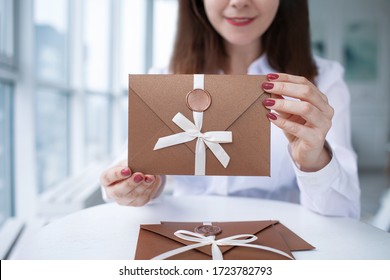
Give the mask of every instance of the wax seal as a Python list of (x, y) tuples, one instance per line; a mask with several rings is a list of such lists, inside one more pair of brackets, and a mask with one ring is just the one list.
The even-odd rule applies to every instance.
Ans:
[(220, 227), (211, 225), (202, 225), (195, 228), (195, 232), (203, 235), (206, 236), (216, 235), (223, 231), (222, 230)]
[(186, 103), (189, 109), (193, 111), (199, 112), (203, 112), (207, 110), (210, 107), (211, 103), (211, 95), (205, 90), (197, 88), (195, 88), (188, 93), (186, 97)]

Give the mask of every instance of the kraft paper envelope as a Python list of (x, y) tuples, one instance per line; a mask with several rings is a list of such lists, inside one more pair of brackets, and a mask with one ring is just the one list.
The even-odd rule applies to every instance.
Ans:
[[(172, 120), (176, 114), (180, 113), (194, 124), (193, 112), (187, 105), (186, 98), (188, 93), (194, 89), (194, 75), (129, 75), (129, 110), (128, 163), (130, 168), (149, 174), (182, 175), (194, 175), (196, 140), (156, 150), (153, 149), (160, 138), (183, 132), (182, 128), (175, 124)], [(220, 144), (231, 159), (226, 169), (207, 147), (205, 175), (270, 176), (270, 123), (266, 116), (269, 111), (262, 105), (262, 101), (270, 95), (262, 90), (261, 84), (266, 80), (266, 76), (254, 75), (204, 75), (204, 88), (209, 94), (211, 98), (211, 105), (203, 113), (202, 133), (210, 131), (232, 131), (232, 142)]]
[[(243, 221), (241, 222), (213, 222), (212, 225), (220, 227), (222, 231), (214, 237), (216, 240), (240, 234), (250, 234), (255, 235), (257, 239), (249, 244), (266, 246), (279, 250), (287, 254), (291, 258), (273, 252), (256, 248), (233, 246), (219, 246), (225, 260), (261, 260), (294, 259), (291, 251), (310, 250), (315, 248), (305, 241), (278, 221)], [(135, 259), (151, 259), (161, 254), (187, 245), (194, 244), (194, 242), (184, 240), (174, 235), (177, 230), (187, 230), (193, 232), (195, 228), (202, 225), (202, 223), (192, 222), (162, 222), (158, 224), (141, 225), (140, 228), (137, 246), (135, 255)], [(211, 250), (211, 245), (207, 245), (202, 247), (183, 252), (166, 259), (195, 260), (204, 260), (211, 259), (212, 255)]]

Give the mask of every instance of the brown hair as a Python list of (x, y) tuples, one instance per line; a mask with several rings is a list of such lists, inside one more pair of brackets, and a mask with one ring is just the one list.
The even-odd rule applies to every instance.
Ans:
[[(262, 35), (262, 51), (266, 53), (269, 63), (276, 71), (303, 76), (313, 81), (317, 73), (317, 68), (312, 57), (310, 43), (310, 31), (308, 5), (307, 0), (281, 0), (274, 20), (266, 32)], [(215, 30), (210, 23), (207, 17), (202, 0), (179, 0), (179, 9), (178, 26), (175, 43), (170, 65), (170, 69), (173, 73), (182, 74), (205, 73), (216, 73), (222, 69), (226, 69), (228, 59), (228, 55), (224, 46), (224, 40)]]

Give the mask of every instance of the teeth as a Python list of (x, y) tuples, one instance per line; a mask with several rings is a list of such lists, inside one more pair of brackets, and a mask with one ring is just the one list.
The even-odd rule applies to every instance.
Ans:
[(242, 22), (246, 22), (250, 20), (251, 19), (239, 19), (233, 18), (232, 20), (235, 22), (240, 22), (241, 23)]

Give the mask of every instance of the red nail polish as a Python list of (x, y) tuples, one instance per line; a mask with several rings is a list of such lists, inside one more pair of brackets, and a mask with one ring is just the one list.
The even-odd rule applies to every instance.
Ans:
[(150, 183), (154, 181), (155, 180), (151, 177), (145, 177), (145, 181), (146, 183)]
[(131, 175), (131, 172), (129, 168), (125, 168), (121, 170), (121, 175), (127, 177)]
[(277, 120), (277, 116), (274, 114), (270, 112), (270, 113), (267, 114), (267, 117), (272, 120)]
[(139, 183), (144, 180), (143, 176), (139, 174), (138, 174), (133, 178), (135, 179), (133, 179), (135, 183)]
[(270, 73), (272, 74), (267, 74), (267, 78), (270, 80), (275, 80), (279, 78), (279, 75), (274, 73)]
[(264, 106), (269, 107), (273, 107), (271, 106), (275, 105), (275, 100), (271, 99), (264, 99), (266, 100), (262, 100), (264, 101), (262, 102)]
[(274, 85), (275, 84), (271, 83), (266, 82), (262, 84), (262, 88), (266, 90), (268, 90), (273, 89)]

